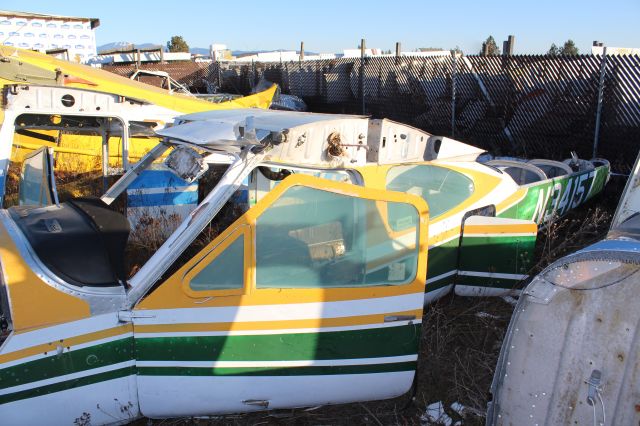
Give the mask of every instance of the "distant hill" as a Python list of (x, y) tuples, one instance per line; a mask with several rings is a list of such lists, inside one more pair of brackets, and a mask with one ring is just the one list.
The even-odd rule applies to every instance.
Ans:
[(103, 51), (108, 51), (118, 49), (125, 49), (132, 45), (134, 45), (134, 48), (145, 49), (152, 48), (160, 45), (153, 43), (149, 43), (135, 44), (134, 43), (119, 41), (121, 42), (114, 42), (105, 44), (97, 47), (97, 52), (99, 53)]
[(194, 48), (190, 48), (189, 50), (191, 54), (197, 54), (209, 56), (209, 49), (207, 48), (200, 48), (196, 47)]

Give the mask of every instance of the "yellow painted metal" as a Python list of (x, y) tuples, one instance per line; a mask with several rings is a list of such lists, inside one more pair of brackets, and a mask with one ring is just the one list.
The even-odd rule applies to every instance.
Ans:
[[(60, 135), (60, 145), (25, 135), (15, 134), (11, 157), (11, 161), (22, 163), (25, 155), (42, 146), (52, 146), (56, 155), (56, 171), (64, 171), (80, 173), (99, 170), (101, 166), (102, 146), (102, 136), (68, 134)], [(138, 138), (134, 137), (129, 139), (129, 160), (135, 162), (159, 143), (159, 138)], [(121, 138), (111, 136), (109, 143), (109, 166), (116, 167), (122, 165), (122, 147)], [(57, 131), (36, 131), (40, 134), (53, 136), (57, 135)]]
[[(0, 54), (51, 72), (58, 70), (72, 77), (66, 85), (72, 87), (92, 90), (140, 99), (184, 114), (212, 110), (246, 108), (268, 108), (275, 93), (275, 86), (257, 94), (217, 104), (184, 95), (174, 93), (170, 94), (167, 90), (128, 79), (100, 69), (62, 60), (37, 52), (5, 46), (0, 46)], [(18, 79), (0, 78), (0, 86), (11, 84), (29, 84)], [(39, 80), (38, 84), (48, 84)], [(54, 80), (50, 84), (55, 84)]]
[(82, 300), (57, 290), (41, 280), (31, 269), (20, 255), (16, 246), (4, 227), (0, 226), (0, 261), (2, 262), (3, 276), (11, 298), (11, 307), (13, 327), (16, 332), (34, 329), (77, 320), (90, 317), (90, 306)]
[(518, 234), (536, 236), (538, 228), (536, 222), (520, 221), (513, 219), (510, 220), (517, 223), (510, 224), (490, 223), (481, 225), (469, 224), (465, 225), (464, 234), (465, 236), (470, 235), (484, 235), (499, 236), (505, 234)]
[[(54, 351), (58, 345), (65, 347), (74, 347), (78, 345), (90, 343), (99, 340), (122, 335), (133, 332), (133, 328), (131, 323), (94, 332), (75, 336), (65, 339), (58, 340), (44, 344), (36, 345), (11, 352), (0, 354), (0, 364), (17, 360)], [(31, 331), (33, 330), (16, 331), (16, 335)]]

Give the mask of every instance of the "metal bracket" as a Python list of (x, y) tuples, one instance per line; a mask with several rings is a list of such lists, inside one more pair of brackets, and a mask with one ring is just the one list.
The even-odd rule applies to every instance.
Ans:
[(535, 278), (527, 287), (523, 293), (530, 298), (528, 299), (533, 303), (542, 304), (547, 305), (557, 293), (559, 289), (558, 287), (541, 278)]

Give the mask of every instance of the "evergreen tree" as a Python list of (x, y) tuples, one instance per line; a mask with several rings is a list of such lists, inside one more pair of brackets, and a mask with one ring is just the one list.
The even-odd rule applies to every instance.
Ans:
[(189, 52), (189, 47), (185, 40), (184, 40), (182, 36), (172, 36), (170, 41), (168, 42), (167, 43), (167, 48), (169, 52)]
[(552, 56), (556, 56), (560, 54), (560, 50), (556, 44), (554, 43), (552, 43), (548, 52), (547, 53), (547, 54)]
[(563, 46), (560, 50), (560, 54), (565, 55), (578, 55), (579, 51), (572, 39), (570, 39), (565, 42)]
[(480, 55), (492, 56), (496, 56), (501, 54), (500, 50), (497, 45), (494, 38), (490, 35), (483, 43), (483, 47), (481, 53), (480, 51)]

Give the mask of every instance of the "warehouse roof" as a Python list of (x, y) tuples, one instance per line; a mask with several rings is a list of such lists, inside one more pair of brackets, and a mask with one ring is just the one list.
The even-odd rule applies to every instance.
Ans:
[(34, 13), (26, 12), (12, 11), (0, 10), (0, 16), (9, 18), (14, 17), (29, 19), (58, 20), (90, 22), (92, 30), (100, 25), (100, 20), (96, 18), (90, 18), (74, 17), (58, 15), (53, 15)]

